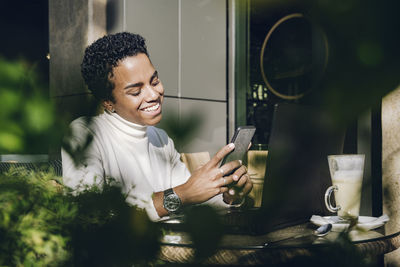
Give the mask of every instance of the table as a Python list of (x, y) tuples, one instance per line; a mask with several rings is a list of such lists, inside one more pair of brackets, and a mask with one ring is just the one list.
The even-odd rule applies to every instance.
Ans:
[[(228, 234), (224, 235), (215, 254), (202, 261), (203, 264), (222, 265), (261, 265), (267, 263), (273, 265), (277, 265), (303, 257), (317, 255), (314, 253), (320, 253), (321, 257), (325, 257), (324, 255), (335, 257), (335, 255), (331, 255), (332, 247), (338, 245), (333, 241), (338, 240), (340, 232), (331, 232), (324, 237), (317, 237), (311, 234), (316, 227), (310, 223), (303, 223), (274, 231), (266, 234), (256, 235), (234, 234)], [(400, 232), (391, 233), (385, 234), (383, 227), (377, 229), (365, 232), (354, 230), (349, 233), (351, 240), (347, 248), (349, 253), (358, 253), (364, 257), (375, 257), (392, 251), (400, 247)], [(193, 261), (195, 251), (189, 236), (185, 231), (176, 231), (171, 232), (165, 231), (162, 241), (160, 255), (160, 259), (168, 262), (177, 263), (187, 263)]]

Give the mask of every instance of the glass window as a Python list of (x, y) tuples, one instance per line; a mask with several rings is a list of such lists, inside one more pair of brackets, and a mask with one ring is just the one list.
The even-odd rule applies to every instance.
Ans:
[(236, 66), (238, 78), (236, 80), (236, 125), (245, 124), (255, 125), (257, 129), (253, 142), (255, 146), (267, 146), (273, 116), (274, 104), (281, 102), (302, 102), (303, 97), (317, 85), (325, 69), (327, 61), (328, 47), (325, 35), (319, 28), (308, 19), (303, 7), (295, 3), (288, 5), (288, 3), (273, 3), (261, 0), (250, 0), (238, 4), (236, 33), (238, 32), (236, 40)]

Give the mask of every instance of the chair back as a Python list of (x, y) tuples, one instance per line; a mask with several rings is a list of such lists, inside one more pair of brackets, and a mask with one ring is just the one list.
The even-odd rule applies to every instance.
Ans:
[(197, 169), (204, 165), (205, 164), (210, 160), (210, 156), (209, 152), (198, 152), (194, 153), (181, 153), (181, 159), (188, 169), (190, 173), (192, 173)]

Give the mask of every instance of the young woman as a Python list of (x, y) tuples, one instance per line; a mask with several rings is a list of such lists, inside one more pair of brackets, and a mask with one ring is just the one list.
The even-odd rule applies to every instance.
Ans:
[[(223, 206), (240, 203), (253, 187), (245, 168), (240, 161), (231, 162), (219, 167), (222, 158), (234, 149), (233, 143), (226, 145), (205, 165), (191, 174), (180, 160), (180, 154), (175, 150), (173, 142), (163, 130), (153, 127), (161, 120), (164, 89), (157, 72), (150, 60), (144, 39), (140, 35), (123, 32), (102, 37), (86, 48), (81, 68), (84, 80), (95, 97), (102, 101), (105, 112), (92, 118), (89, 125), (84, 118), (79, 118), (71, 123), (72, 136), (70, 143), (72, 147), (83, 145), (85, 138), (89, 133), (93, 138), (86, 152), (86, 160), (76, 167), (70, 155), (62, 150), (64, 184), (78, 190), (80, 186), (91, 185), (101, 185), (108, 178), (114, 178), (121, 186), (123, 192), (127, 194), (127, 201), (131, 204), (145, 209), (152, 220), (157, 220), (161, 217), (179, 212), (185, 206), (207, 202), (212, 205)], [(233, 183), (238, 190), (229, 190), (227, 186)]]

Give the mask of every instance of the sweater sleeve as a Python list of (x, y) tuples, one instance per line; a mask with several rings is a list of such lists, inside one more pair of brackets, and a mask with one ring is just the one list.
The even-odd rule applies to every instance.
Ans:
[(65, 185), (76, 191), (81, 191), (87, 186), (91, 186), (95, 185), (102, 186), (104, 179), (104, 171), (99, 149), (96, 143), (96, 140), (89, 128), (86, 124), (83, 119), (80, 118), (72, 122), (70, 126), (71, 132), (71, 138), (67, 141), (71, 149), (75, 151), (78, 147), (82, 147), (86, 141), (88, 135), (92, 135), (93, 137), (86, 150), (78, 156), (83, 156), (82, 161), (75, 165), (73, 158), (63, 147), (61, 151), (63, 174), (63, 181)]
[[(163, 130), (157, 128), (153, 128), (154, 131), (149, 133), (152, 135), (156, 135), (158, 140), (160, 141), (160, 145), (165, 143), (165, 154), (167, 159), (166, 164), (169, 164), (170, 168), (170, 180), (166, 183), (167, 187), (162, 189), (163, 190), (167, 189), (171, 187), (175, 187), (186, 182), (190, 176), (189, 172), (185, 165), (180, 159), (180, 154), (176, 150), (173, 142)], [(161, 219), (158, 214), (154, 205), (154, 203), (151, 194), (139, 194), (128, 194), (127, 202), (140, 208), (145, 209), (148, 216), (152, 221), (157, 221)]]
[(174, 146), (173, 142), (169, 137), (169, 144), (171, 145), (170, 152), (171, 173), (171, 186), (174, 187), (180, 185), (184, 183), (188, 180), (191, 175), (185, 164), (181, 161), (180, 157), (180, 153), (178, 153)]
[(170, 171), (169, 175), (170, 179), (167, 184), (168, 185), (167, 189), (170, 187), (175, 187), (182, 184), (186, 182), (190, 176), (190, 173), (185, 164), (181, 161), (180, 157), (180, 153), (176, 149), (173, 140), (169, 137), (165, 131), (159, 128), (154, 127), (150, 128), (154, 131), (151, 132), (152, 135), (156, 135), (160, 146), (165, 146), (165, 150), (166, 164), (169, 164), (170, 167)]
[(161, 219), (157, 212), (153, 202), (152, 195), (153, 194), (128, 194), (126, 200), (127, 203), (138, 208), (145, 210), (148, 216), (151, 221), (157, 221)]

